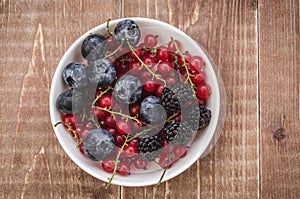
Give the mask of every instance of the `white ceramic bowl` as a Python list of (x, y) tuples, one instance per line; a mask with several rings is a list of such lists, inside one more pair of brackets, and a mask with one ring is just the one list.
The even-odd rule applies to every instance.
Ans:
[[(219, 133), (217, 127), (219, 122), (220, 104), (220, 81), (215, 72), (214, 67), (208, 56), (199, 45), (199, 44), (187, 35), (178, 29), (164, 22), (146, 18), (131, 18), (137, 23), (142, 30), (142, 37), (149, 32), (159, 35), (160, 41), (169, 41), (171, 36), (182, 43), (184, 50), (188, 50), (193, 55), (200, 55), (203, 59), (206, 65), (207, 81), (211, 88), (211, 94), (210, 99), (207, 105), (212, 111), (212, 118), (209, 125), (202, 134), (196, 137), (186, 156), (174, 164), (166, 173), (163, 179), (163, 182), (174, 177), (186, 170), (204, 154), (211, 145), (212, 139), (215, 139)], [(104, 23), (87, 32), (75, 41), (64, 54), (55, 72), (52, 82), (50, 94), (50, 111), (52, 125), (61, 120), (61, 115), (55, 105), (57, 96), (62, 92), (67, 89), (62, 79), (62, 72), (65, 66), (71, 62), (85, 62), (80, 51), (83, 40), (91, 33), (99, 33), (107, 36), (106, 27), (106, 23)], [(93, 162), (82, 156), (78, 149), (74, 140), (66, 131), (62, 125), (53, 128), (61, 145), (70, 158), (82, 169), (91, 175), (103, 181), (107, 182), (107, 180), (111, 175), (101, 169)], [(127, 186), (143, 186), (156, 184), (159, 180), (162, 174), (162, 170), (155, 170), (147, 173), (132, 173), (131, 175), (124, 177), (116, 175), (113, 180), (112, 184)], [(121, 19), (110, 21), (111, 31)]]

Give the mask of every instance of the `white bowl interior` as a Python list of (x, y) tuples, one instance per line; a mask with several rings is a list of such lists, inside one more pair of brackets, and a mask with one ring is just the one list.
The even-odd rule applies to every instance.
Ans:
[[(166, 23), (152, 19), (142, 18), (131, 18), (137, 23), (142, 30), (142, 38), (146, 33), (151, 33), (159, 35), (159, 42), (169, 41), (171, 36), (182, 43), (184, 50), (188, 50), (193, 55), (199, 55), (203, 58), (206, 65), (206, 80), (211, 88), (211, 95), (207, 106), (212, 110), (212, 118), (209, 126), (205, 129), (203, 133), (196, 137), (186, 156), (174, 164), (166, 173), (162, 181), (165, 181), (171, 179), (184, 171), (200, 158), (209, 145), (216, 131), (220, 109), (220, 94), (218, 80), (215, 73), (214, 68), (208, 57), (201, 48), (194, 40), (178, 29)], [(67, 64), (74, 61), (83, 63), (84, 59), (82, 58), (80, 49), (83, 41), (90, 33), (99, 33), (107, 36), (105, 23), (94, 28), (83, 35), (79, 38), (71, 45), (62, 58), (55, 72), (52, 82), (50, 94), (50, 112), (52, 125), (61, 120), (61, 115), (57, 109), (55, 104), (57, 96), (62, 92), (67, 89), (62, 79), (62, 71)], [(72, 137), (66, 131), (62, 125), (53, 128), (61, 145), (70, 158), (82, 169), (91, 175), (103, 181), (107, 181), (111, 174), (105, 172), (94, 162), (89, 160), (81, 155)], [(116, 175), (111, 183), (126, 186), (143, 186), (156, 184), (159, 180), (162, 174), (163, 170), (156, 170), (148, 173), (132, 173), (131, 175), (124, 177)], [(110, 21), (111, 30), (121, 19)]]

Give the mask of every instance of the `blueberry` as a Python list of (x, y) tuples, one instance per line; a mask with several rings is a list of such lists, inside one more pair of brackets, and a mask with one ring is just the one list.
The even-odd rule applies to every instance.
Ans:
[(82, 142), (83, 146), (84, 152), (90, 159), (96, 161), (100, 161), (105, 159), (112, 155), (113, 155), (115, 147), (113, 136), (106, 130), (104, 129), (98, 128), (90, 131), (84, 138)]
[(117, 24), (114, 30), (116, 40), (120, 42), (121, 42), (122, 39), (128, 39), (131, 45), (135, 45), (139, 42), (141, 34), (140, 30), (138, 26), (133, 20), (129, 19), (125, 19), (117, 23)]
[(83, 41), (81, 49), (82, 56), (89, 61), (93, 61), (97, 59), (103, 58), (106, 52), (107, 48), (106, 42), (103, 41), (105, 41), (105, 37), (99, 34), (94, 34), (90, 35)]
[(123, 75), (116, 83), (115, 87), (114, 88), (114, 94), (118, 100), (119, 99), (122, 102), (127, 104), (131, 104), (136, 102), (141, 96), (142, 92), (141, 82), (137, 77), (130, 75)]
[(166, 116), (166, 112), (164, 108), (161, 104), (161, 99), (155, 96), (148, 96), (150, 97), (146, 97), (142, 102), (140, 108), (140, 115), (145, 122), (150, 123), (161, 123), (165, 122)]
[(100, 59), (93, 61), (88, 68), (88, 74), (90, 82), (98, 86), (98, 87), (103, 88), (107, 87), (112, 83), (116, 76), (116, 70), (114, 65), (107, 59)]
[(78, 89), (81, 88), (85, 87), (88, 83), (89, 82), (86, 70), (85, 69), (84, 65), (83, 65), (79, 63), (70, 63), (64, 68), (63, 73), (63, 78), (67, 85), (68, 85), (72, 88)]
[(61, 93), (57, 98), (56, 103), (56, 105), (57, 109), (63, 113), (68, 114), (74, 114), (79, 112), (82, 111), (84, 106), (86, 102), (86, 96), (81, 92), (80, 91), (71, 89)]

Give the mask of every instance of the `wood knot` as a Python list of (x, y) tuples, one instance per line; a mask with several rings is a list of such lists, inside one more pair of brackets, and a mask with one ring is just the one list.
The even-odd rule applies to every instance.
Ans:
[(258, 9), (258, 1), (256, 0), (252, 0), (251, 3), (251, 9), (254, 10)]
[(279, 141), (285, 138), (286, 136), (283, 130), (283, 128), (280, 128), (278, 129), (274, 132), (273, 137)]

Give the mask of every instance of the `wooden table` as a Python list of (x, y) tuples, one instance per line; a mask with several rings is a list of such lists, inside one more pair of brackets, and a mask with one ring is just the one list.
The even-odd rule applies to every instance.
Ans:
[[(1, 169), (0, 194), (1, 198), (174, 198), (300, 198), (300, 138), (299, 133), (300, 125), (300, 86), (300, 32), (299, 0), (225, 0), (221, 1), (207, 0), (164, 1), (152, 0), (143, 1), (137, 0), (90, 0), (84, 1), (18, 0), (0, 0), (0, 41), (0, 101), (1, 105), (0, 116), (0, 161)], [(58, 63), (65, 51), (80, 35), (110, 18), (130, 17), (139, 16), (162, 20), (179, 28), (201, 43), (217, 64), (224, 81), (227, 96), (226, 119), (222, 133), (214, 150), (206, 157), (200, 160), (182, 174), (175, 178), (158, 186), (132, 188), (113, 186), (108, 191), (103, 188), (104, 183), (90, 176), (73, 163), (58, 143), (50, 123), (48, 100), (51, 80)]]

